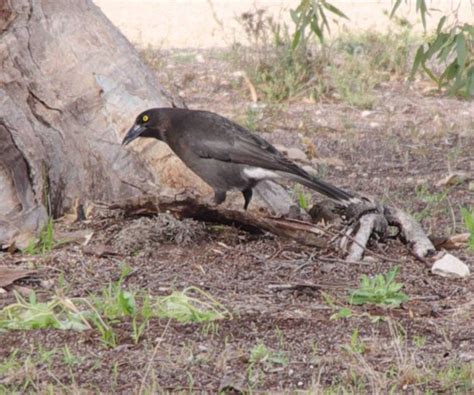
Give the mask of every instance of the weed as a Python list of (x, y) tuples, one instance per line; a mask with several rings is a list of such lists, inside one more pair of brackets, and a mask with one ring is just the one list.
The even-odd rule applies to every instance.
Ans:
[(81, 363), (82, 362), (82, 358), (75, 356), (70, 350), (67, 344), (65, 344), (62, 350), (63, 354), (63, 360), (66, 366), (72, 367)]
[(300, 208), (304, 210), (308, 210), (310, 208), (311, 204), (311, 197), (309, 194), (305, 193), (303, 189), (298, 185), (296, 185), (294, 190), (297, 197), (298, 205), (299, 203)]
[(250, 351), (249, 360), (249, 364), (247, 370), (248, 379), (251, 384), (255, 384), (264, 371), (271, 371), (276, 366), (287, 366), (289, 362), (288, 358), (284, 352), (280, 351), (276, 352), (269, 349), (264, 343), (260, 342), (253, 347)]
[[(176, 291), (168, 296), (153, 299), (148, 294), (140, 295), (122, 288), (123, 279), (126, 275), (128, 269), (124, 267), (121, 278), (117, 282), (109, 284), (102, 292), (100, 296), (72, 299), (57, 295), (49, 302), (38, 302), (34, 292), (30, 293), (28, 301), (16, 293), (17, 302), (0, 310), (0, 330), (27, 330), (53, 328), (67, 330), (82, 330), (94, 327), (99, 333), (102, 341), (107, 347), (115, 347), (118, 342), (113, 326), (122, 319), (127, 317), (131, 318), (132, 332), (131, 336), (134, 342), (138, 343), (149, 324), (149, 320), (153, 317), (166, 318), (173, 318), (183, 322), (205, 322), (208, 326), (202, 330), (214, 334), (218, 334), (218, 324), (212, 325), (213, 320), (231, 317), (231, 313), (208, 294), (198, 288), (190, 287), (180, 292)], [(65, 359), (69, 356), (68, 350), (64, 350)], [(190, 294), (196, 294), (201, 298), (189, 296)]]
[(343, 348), (357, 354), (363, 354), (365, 350), (365, 345), (359, 336), (359, 332), (358, 329), (354, 329), (351, 336), (351, 340), (349, 345), (347, 345), (343, 346)]
[(450, 393), (470, 393), (474, 388), (474, 363), (468, 363), (463, 365), (451, 365), (446, 368), (436, 372), (436, 378), (440, 383), (444, 391), (454, 391)]
[(330, 316), (330, 320), (336, 320), (344, 318), (348, 318), (352, 317), (352, 313), (353, 314), (351, 309), (343, 307), (338, 311)]
[(38, 302), (35, 292), (31, 291), (28, 300), (16, 293), (16, 303), (7, 306), (0, 311), (0, 330), (25, 330), (49, 328), (82, 330), (90, 327), (85, 318), (83, 312), (79, 311), (70, 299), (56, 296), (49, 302)]
[(245, 124), (246, 128), (252, 131), (256, 131), (257, 130), (258, 112), (255, 108), (249, 107), (247, 110)]
[(474, 209), (472, 208), (469, 210), (465, 208), (461, 208), (461, 214), (463, 218), (466, 228), (470, 234), (468, 241), (468, 243), (469, 249), (474, 250)]
[(421, 349), (426, 343), (426, 337), (424, 336), (414, 336), (413, 339), (414, 345), (415, 343), (416, 348)]
[(205, 322), (202, 327), (202, 334), (205, 336), (211, 335), (212, 337), (220, 335), (219, 334), (219, 324), (213, 321), (209, 321), (211, 322)]
[(27, 247), (22, 250), (22, 253), (30, 255), (41, 255), (51, 251), (55, 246), (57, 244), (54, 238), (54, 231), (53, 222), (52, 218), (49, 218), (47, 223), (44, 226), (40, 232), (37, 240), (35, 239), (31, 240), (27, 246)]
[[(231, 317), (230, 312), (207, 293), (195, 287), (189, 287), (181, 291), (175, 291), (170, 295), (162, 298), (158, 300), (155, 306), (157, 316), (161, 318), (170, 318), (175, 319), (181, 322), (205, 322)], [(190, 294), (196, 294), (202, 297), (202, 299), (190, 296)]]
[(407, 295), (400, 291), (403, 287), (403, 284), (395, 282), (395, 278), (399, 272), (399, 268), (395, 267), (385, 275), (379, 274), (374, 277), (376, 278), (370, 278), (366, 275), (362, 275), (359, 289), (350, 291), (349, 303), (357, 305), (366, 304), (374, 304), (392, 307), (399, 307), (401, 303), (405, 302), (409, 299)]

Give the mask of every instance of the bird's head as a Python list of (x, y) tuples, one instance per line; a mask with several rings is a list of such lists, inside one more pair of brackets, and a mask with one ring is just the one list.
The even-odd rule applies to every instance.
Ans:
[(168, 126), (168, 117), (159, 109), (150, 109), (141, 113), (136, 119), (134, 124), (127, 133), (122, 141), (122, 145), (126, 145), (140, 137), (148, 137), (155, 138), (159, 140), (164, 140), (164, 133)]

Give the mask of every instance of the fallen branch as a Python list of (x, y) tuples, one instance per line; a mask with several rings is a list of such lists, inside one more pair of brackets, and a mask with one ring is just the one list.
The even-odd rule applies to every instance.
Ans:
[[(252, 233), (270, 232), (276, 235), (295, 240), (302, 244), (321, 248), (330, 245), (328, 234), (331, 238), (335, 233), (309, 222), (254, 213), (247, 211), (230, 209), (223, 206), (217, 206), (210, 205), (188, 194), (182, 194), (176, 195), (164, 193), (158, 196), (146, 196), (112, 204), (109, 208), (115, 210), (122, 210), (127, 216), (146, 215), (154, 215), (160, 212), (168, 212), (179, 218), (192, 218), (196, 220), (233, 226), (237, 227)], [(412, 249), (413, 254), (422, 257), (428, 256), (435, 252), (435, 248), (420, 226), (411, 216), (396, 208), (381, 205), (363, 198), (360, 203), (355, 203), (345, 207), (333, 203), (327, 204), (323, 202), (310, 212), (311, 216), (321, 218), (319, 210), (331, 211), (351, 226), (345, 234), (341, 233), (342, 244), (349, 245), (346, 262), (359, 262), (367, 250), (366, 246), (371, 237), (375, 235), (380, 239), (386, 237), (389, 226), (396, 226), (399, 230), (398, 238)], [(384, 256), (376, 255), (383, 260)]]
[(180, 218), (192, 218), (196, 220), (233, 226), (237, 227), (252, 233), (269, 232), (279, 236), (293, 239), (303, 244), (321, 248), (327, 246), (327, 241), (324, 237), (324, 231), (314, 224), (307, 222), (261, 215), (245, 211), (228, 209), (224, 207), (211, 206), (188, 195), (171, 196), (167, 195), (161, 195), (136, 198), (113, 204), (108, 208), (115, 210), (119, 209), (129, 216), (142, 215), (153, 215), (162, 212), (169, 212)]

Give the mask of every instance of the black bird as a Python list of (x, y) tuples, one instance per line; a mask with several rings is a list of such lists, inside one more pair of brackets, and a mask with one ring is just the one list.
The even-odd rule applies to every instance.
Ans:
[(134, 124), (122, 141), (122, 145), (128, 144), (139, 137), (155, 138), (168, 144), (177, 156), (195, 173), (214, 189), (214, 203), (219, 204), (225, 201), (227, 191), (235, 189), (242, 192), (245, 200), (244, 209), (247, 209), (252, 197), (252, 189), (259, 182), (265, 179), (289, 178), (346, 205), (353, 199), (354, 195), (313, 177), (300, 167), (288, 159), (274, 147), (262, 138), (233, 122), (217, 114), (211, 112), (176, 108), (154, 108), (142, 112), (136, 119)]

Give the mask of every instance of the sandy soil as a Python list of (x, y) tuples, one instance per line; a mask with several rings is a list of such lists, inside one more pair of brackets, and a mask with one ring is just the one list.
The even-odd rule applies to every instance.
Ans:
[[(262, 8), (270, 15), (289, 23), (288, 9), (295, 7), (300, 2), (295, 0), (282, 1), (274, 0), (93, 0), (119, 29), (133, 42), (145, 45), (149, 44), (161, 48), (198, 48), (225, 47), (236, 41), (245, 41), (245, 36), (236, 18), (246, 11)], [(337, 32), (338, 28), (372, 28), (385, 29), (387, 25), (387, 18), (383, 13), (391, 9), (391, 0), (335, 0), (331, 2), (350, 17), (351, 21), (342, 21), (339, 27), (332, 29)], [(461, 0), (458, 13), (460, 20), (469, 21), (474, 19), (474, 13), (470, 0)], [(429, 1), (433, 9), (449, 12), (456, 9), (458, 2), (446, 0)], [(416, 20), (413, 10), (415, 4), (411, 4), (411, 9), (407, 6), (401, 6), (399, 15), (408, 17), (412, 21)], [(433, 18), (427, 21), (430, 27), (436, 26), (439, 13), (433, 10)]]

